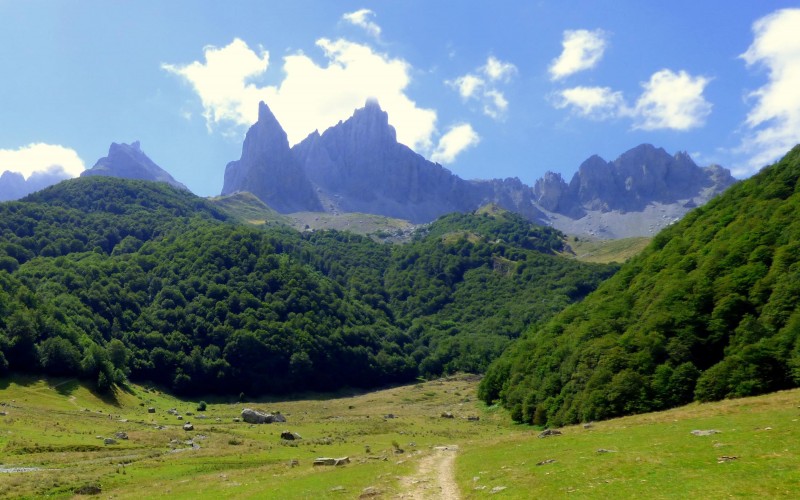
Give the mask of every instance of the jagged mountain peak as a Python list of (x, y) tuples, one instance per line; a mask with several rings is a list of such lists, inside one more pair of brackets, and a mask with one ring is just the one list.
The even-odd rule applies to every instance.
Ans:
[(153, 181), (164, 182), (174, 187), (188, 191), (187, 187), (173, 178), (170, 174), (155, 163), (143, 152), (139, 141), (135, 141), (130, 144), (120, 143), (112, 143), (107, 156), (99, 159), (92, 168), (81, 173), (81, 177), (90, 176), (106, 176)]

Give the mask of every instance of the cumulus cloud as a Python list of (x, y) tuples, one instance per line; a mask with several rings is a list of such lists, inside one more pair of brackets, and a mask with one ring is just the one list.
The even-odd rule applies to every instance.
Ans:
[(227, 46), (220, 48), (209, 46), (204, 47), (205, 62), (196, 61), (186, 65), (162, 64), (162, 68), (185, 79), (191, 84), (201, 100), (207, 125), (210, 131), (215, 125), (226, 122), (242, 124), (252, 124), (257, 118), (257, 104), (261, 97), (263, 90), (248, 81), (265, 73), (269, 65), (269, 53), (262, 49), (257, 53), (249, 48), (245, 42), (237, 38)]
[(354, 12), (344, 14), (341, 18), (345, 21), (362, 28), (370, 35), (377, 39), (381, 36), (381, 27), (369, 19), (376, 15), (371, 9), (361, 9)]
[(800, 8), (779, 10), (760, 19), (753, 24), (754, 40), (745, 53), (740, 56), (748, 66), (758, 66), (766, 68), (768, 73), (767, 83), (749, 95), (755, 103), (745, 119), (750, 132), (744, 139), (739, 150), (749, 157), (746, 166), (736, 173), (742, 175), (754, 173), (763, 166), (778, 159), (800, 141), (800, 30)]
[(190, 83), (201, 99), (207, 124), (210, 129), (218, 125), (249, 126), (257, 120), (258, 101), (265, 101), (286, 131), (291, 145), (299, 142), (316, 129), (321, 131), (349, 117), (354, 109), (362, 107), (368, 98), (376, 98), (387, 112), (401, 142), (421, 151), (431, 151), (436, 129), (436, 111), (420, 107), (407, 96), (406, 90), (411, 81), (412, 67), (404, 60), (376, 52), (369, 46), (341, 39), (333, 40), (322, 38), (315, 42), (326, 58), (326, 63), (319, 65), (303, 53), (290, 54), (283, 59), (283, 80), (277, 85), (258, 86), (253, 82), (254, 78), (264, 75), (269, 67), (269, 54), (266, 50), (255, 51), (239, 38), (224, 48), (208, 47), (204, 49), (205, 62), (196, 61), (186, 65), (163, 64), (162, 68), (183, 78)]
[(667, 69), (654, 73), (648, 82), (642, 84), (644, 91), (637, 101), (634, 108), (631, 112), (634, 118), (634, 128), (646, 130), (666, 129), (681, 130), (687, 130), (704, 125), (705, 120), (710, 113), (712, 106), (703, 96), (703, 92), (710, 79), (700, 76), (693, 77), (683, 70), (677, 73)]
[(601, 29), (591, 30), (564, 30), (562, 44), (563, 50), (559, 57), (553, 60), (549, 70), (552, 80), (558, 80), (581, 71), (593, 68), (601, 59), (607, 46), (607, 34)]
[(65, 177), (78, 177), (85, 169), (85, 165), (75, 150), (63, 146), (40, 143), (33, 143), (18, 149), (0, 149), (0, 173), (7, 171), (19, 173), (27, 180), (35, 173), (61, 174)]
[(627, 104), (622, 93), (607, 87), (589, 87), (579, 86), (562, 90), (554, 94), (553, 105), (560, 109), (568, 108), (577, 115), (597, 120), (603, 120), (619, 118), (629, 118), (633, 120), (633, 128), (647, 130), (669, 129), (683, 131), (702, 126), (710, 113), (712, 106), (703, 96), (704, 89), (711, 79), (701, 76), (693, 76), (684, 71), (675, 72), (666, 69), (654, 73), (647, 82), (642, 83), (643, 91), (632, 107)]
[(576, 114), (593, 119), (602, 120), (616, 117), (625, 111), (625, 103), (621, 92), (615, 91), (608, 87), (588, 87), (578, 86), (558, 92), (554, 101), (554, 107), (561, 109), (570, 107)]
[(431, 161), (446, 164), (454, 162), (457, 156), (462, 152), (469, 148), (478, 144), (481, 139), (469, 123), (463, 123), (452, 126), (448, 130), (440, 139), (436, 148), (431, 157)]
[(508, 108), (508, 102), (504, 94), (499, 88), (500, 84), (508, 83), (517, 72), (516, 66), (509, 62), (504, 62), (490, 55), (486, 63), (472, 72), (445, 82), (449, 86), (457, 91), (464, 101), (475, 101), (481, 104), (481, 108), (484, 114), (494, 119), (498, 120), (503, 118)]

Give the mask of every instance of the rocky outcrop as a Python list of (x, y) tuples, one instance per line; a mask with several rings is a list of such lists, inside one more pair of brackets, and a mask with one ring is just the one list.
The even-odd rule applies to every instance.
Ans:
[(579, 219), (589, 211), (609, 212), (615, 210), (623, 212), (640, 211), (655, 203), (664, 205), (687, 202), (689, 207), (702, 204), (735, 182), (729, 171), (717, 165), (704, 168), (698, 167), (687, 153), (679, 152), (672, 157), (663, 149), (647, 144), (642, 144), (624, 153), (611, 163), (595, 155), (583, 162), (568, 185), (558, 175), (549, 172), (535, 184), (534, 189), (537, 202), (547, 210)]
[(321, 211), (322, 207), (306, 175), (290, 150), (286, 133), (266, 104), (262, 102), (259, 106), (258, 121), (247, 131), (240, 160), (230, 162), (226, 167), (222, 195), (249, 191), (277, 211), (285, 213), (303, 211)]
[(244, 422), (255, 424), (268, 424), (278, 422), (286, 422), (285, 418), (282, 414), (278, 413), (273, 414), (269, 413), (264, 413), (260, 411), (246, 408), (241, 411), (241, 417)]
[(139, 140), (129, 144), (123, 144), (112, 143), (109, 149), (108, 156), (99, 159), (92, 168), (84, 171), (80, 176), (107, 176), (131, 179), (163, 182), (180, 189), (189, 191), (187, 187), (173, 178), (170, 174), (155, 163), (141, 150)]

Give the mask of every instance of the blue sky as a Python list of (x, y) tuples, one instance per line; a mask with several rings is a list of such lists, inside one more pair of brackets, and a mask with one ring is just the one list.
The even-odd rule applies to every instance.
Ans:
[(596, 153), (609, 160), (645, 141), (671, 152), (688, 151), (699, 164), (720, 163), (744, 178), (776, 159), (800, 140), (800, 3), (739, 1), (480, 1), (240, 1), (218, 2), (188, 1), (0, 0), (0, 169), (29, 173), (59, 165), (74, 176), (107, 154), (110, 143), (139, 141), (147, 155), (200, 196), (220, 193), (226, 163), (239, 158), (244, 134), (257, 114), (257, 101), (266, 100), (294, 143), (349, 116), (371, 96), (377, 97), (403, 142), (465, 178), (518, 177), (530, 185), (548, 169), (570, 178), (582, 161)]

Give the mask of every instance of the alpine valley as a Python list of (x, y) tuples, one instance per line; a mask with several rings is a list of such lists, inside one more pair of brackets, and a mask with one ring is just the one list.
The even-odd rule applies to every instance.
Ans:
[[(226, 165), (221, 197), (199, 198), (144, 154), (140, 144), (112, 144), (108, 154), (82, 175), (0, 204), (0, 389), (4, 430), (0, 445), (13, 466), (0, 466), (0, 495), (67, 497), (98, 492), (129, 494), (153, 478), (186, 496), (262, 496), (247, 480), (282, 477), (292, 481), (270, 485), (273, 498), (332, 497), (342, 492), (375, 498), (426, 483), (432, 470), (450, 474), (459, 446), (458, 487), (488, 494), (506, 490), (497, 478), (516, 484), (547, 481), (538, 465), (584, 477), (596, 473), (598, 460), (633, 469), (630, 496), (642, 495), (647, 480), (661, 488), (674, 482), (675, 472), (637, 459), (666, 442), (666, 457), (686, 452), (684, 443), (653, 430), (654, 419), (688, 434), (686, 425), (717, 425), (732, 413), (724, 445), (752, 451), (754, 461), (770, 457), (759, 471), (793, 468), (797, 454), (772, 441), (735, 434), (743, 426), (773, 429), (746, 411), (750, 403), (697, 404), (798, 388), (800, 378), (800, 146), (750, 179), (738, 182), (721, 166), (698, 167), (689, 156), (642, 144), (609, 163), (595, 155), (583, 163), (569, 182), (550, 172), (529, 187), (518, 179), (464, 180), (399, 143), (386, 113), (371, 99), (349, 119), (290, 148), (285, 132), (264, 102), (243, 143), (241, 158)], [(575, 256), (578, 243), (610, 245), (635, 235), (644, 248), (631, 257), (593, 264)], [(289, 408), (287, 428), (276, 438), (245, 417), (248, 406)], [(797, 404), (796, 390), (752, 400), (788, 429)], [(567, 447), (531, 439), (529, 428), (511, 422), (548, 428), (540, 437), (561, 436)], [(359, 465), (327, 469), (306, 467), (322, 446), (343, 458), (317, 458), (322, 465)], [(36, 183), (4, 174), (16, 197)], [(41, 482), (16, 481), (9, 474), (36, 473)], [(117, 432), (101, 446), (91, 443), (100, 432)], [(628, 416), (696, 404), (656, 416)], [(716, 452), (710, 443), (691, 457)], [(531, 490), (519, 488), (512, 497), (528, 498)], [(172, 422), (205, 410), (192, 422)], [(714, 470), (709, 475), (725, 483), (727, 476)], [(795, 439), (795, 430), (784, 430), (782, 439)], [(739, 460), (729, 452), (718, 463)], [(786, 484), (782, 471), (771, 484)], [(558, 483), (550, 493), (568, 492)]]

